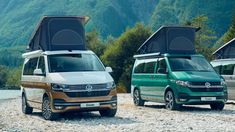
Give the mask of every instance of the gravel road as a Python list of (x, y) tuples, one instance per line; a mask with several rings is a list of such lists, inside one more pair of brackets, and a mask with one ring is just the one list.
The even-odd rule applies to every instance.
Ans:
[(60, 119), (56, 121), (45, 121), (41, 116), (40, 111), (36, 111), (31, 115), (24, 115), (21, 111), (21, 103), (19, 98), (7, 101), (0, 104), (0, 131), (58, 131), (97, 131), (95, 132), (104, 131), (198, 131), (235, 131), (235, 105), (231, 104), (227, 104), (223, 111), (211, 111), (208, 106), (186, 106), (180, 111), (171, 111), (164, 109), (164, 104), (152, 103), (148, 102), (144, 107), (135, 107), (132, 102), (132, 99), (129, 94), (118, 94), (118, 111), (116, 117), (112, 118), (105, 118), (100, 116), (97, 112), (81, 113), (77, 113), (73, 114), (69, 113), (62, 115)]

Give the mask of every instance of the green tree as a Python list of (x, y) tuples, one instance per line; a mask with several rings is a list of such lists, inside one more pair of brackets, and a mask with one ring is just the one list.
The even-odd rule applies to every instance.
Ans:
[(5, 66), (0, 65), (0, 88), (4, 87), (6, 82), (8, 70)]
[(195, 47), (198, 53), (203, 54), (208, 60), (212, 60), (213, 58), (212, 54), (213, 50), (213, 43), (217, 37), (215, 35), (214, 31), (211, 29), (209, 27), (207, 21), (208, 23), (208, 17), (204, 15), (202, 15), (197, 17), (196, 17), (191, 20), (193, 21), (188, 21), (187, 20), (186, 25), (195, 26), (193, 27), (198, 27), (202, 28), (196, 33), (195, 43)]
[(104, 65), (110, 66), (114, 69), (112, 74), (116, 83), (118, 83), (118, 89), (123, 92), (125, 91), (130, 92), (130, 84), (132, 67), (134, 62), (133, 56), (142, 43), (151, 35), (151, 31), (149, 27), (145, 27), (141, 24), (140, 23), (136, 24), (134, 28), (128, 29), (112, 44), (109, 44), (109, 45), (102, 56), (101, 57), (102, 61), (106, 64)]
[(16, 68), (9, 70), (9, 71), (7, 75), (6, 83), (6, 87), (11, 88), (20, 88), (20, 81), (22, 69), (22, 67), (18, 67), (20, 68)]
[(89, 49), (96, 53), (96, 55), (100, 57), (103, 53), (106, 47), (106, 46), (102, 40), (101, 40), (97, 31), (95, 30), (93, 30), (93, 31), (86, 34), (86, 40), (88, 49)]
[(230, 26), (227, 32), (217, 41), (216, 46), (217, 47), (219, 47), (228, 42), (232, 39), (235, 38), (235, 14), (234, 14), (231, 25)]

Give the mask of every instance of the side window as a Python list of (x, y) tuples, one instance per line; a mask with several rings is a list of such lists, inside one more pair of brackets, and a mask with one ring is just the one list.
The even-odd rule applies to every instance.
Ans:
[(166, 64), (165, 59), (161, 58), (161, 60), (160, 58), (158, 62), (157, 73), (166, 74), (167, 68)]
[(40, 68), (45, 75), (45, 64), (44, 57), (42, 56), (39, 58), (38, 68), (39, 70)]
[(33, 71), (36, 69), (38, 58), (33, 58), (29, 59), (26, 63), (24, 67), (23, 74), (24, 75), (33, 75)]
[(151, 62), (146, 62), (145, 64), (144, 73), (154, 73), (154, 72), (156, 61), (149, 61)]
[(223, 65), (221, 68), (221, 75), (233, 75), (234, 69), (234, 64), (229, 64), (227, 65)]
[(220, 65), (215, 67), (214, 68), (217, 73), (221, 74), (221, 67), (223, 66)]
[(135, 67), (134, 73), (143, 73), (144, 72), (144, 68), (145, 64), (144, 62), (140, 63)]

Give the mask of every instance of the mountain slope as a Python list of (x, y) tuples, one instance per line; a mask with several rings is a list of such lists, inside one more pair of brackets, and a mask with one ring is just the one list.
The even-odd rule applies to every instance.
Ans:
[(172, 24), (185, 23), (185, 21), (190, 20), (194, 17), (204, 14), (209, 17), (209, 26), (214, 30), (219, 38), (227, 29), (230, 23), (235, 5), (235, 1), (229, 0), (190, 0), (192, 1), (184, 0), (113, 0), (52, 0), (48, 1), (44, 0), (32, 0), (28, 1), (24, 0), (0, 0), (0, 10), (1, 8), (0, 17), (0, 47), (11, 47), (17, 45), (27, 45), (31, 35), (42, 16), (47, 15), (69, 15), (82, 16), (86, 15), (92, 17), (85, 30), (90, 31), (95, 27), (102, 37), (105, 38), (110, 35), (117, 37), (128, 27), (132, 27), (137, 22), (141, 22), (152, 27), (155, 31), (160, 25), (167, 24)]

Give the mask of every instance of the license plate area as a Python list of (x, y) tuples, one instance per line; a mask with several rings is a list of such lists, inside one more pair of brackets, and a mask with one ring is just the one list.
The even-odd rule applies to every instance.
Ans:
[(85, 108), (98, 107), (100, 106), (100, 103), (83, 103), (79, 106), (82, 108)]
[(216, 97), (201, 97), (201, 101), (216, 101)]

